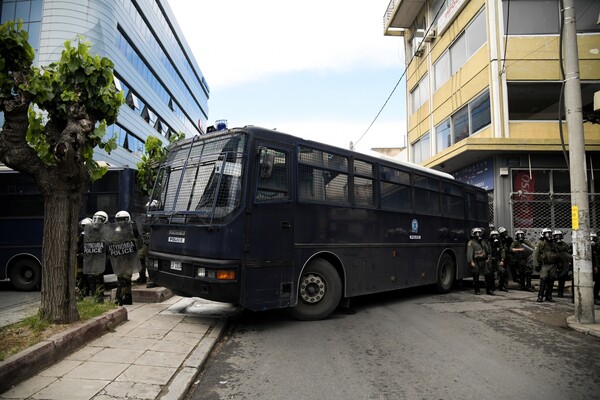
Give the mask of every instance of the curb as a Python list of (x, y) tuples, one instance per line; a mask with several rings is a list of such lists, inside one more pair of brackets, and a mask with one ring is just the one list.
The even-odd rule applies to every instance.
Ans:
[[(566, 321), (569, 328), (578, 332), (583, 333), (600, 339), (600, 332), (599, 328), (591, 329), (589, 324), (584, 324), (578, 323), (575, 316), (569, 316)], [(595, 324), (597, 328), (599, 324)]]
[(219, 340), (227, 324), (227, 320), (219, 320), (210, 331), (206, 333), (194, 350), (188, 356), (184, 361), (179, 369), (171, 380), (166, 386), (166, 392), (158, 397), (162, 400), (177, 400), (184, 399), (215, 345)]
[(85, 344), (99, 337), (122, 322), (127, 320), (127, 310), (122, 307), (76, 325), (18, 353), (13, 355), (0, 363), (0, 393), (5, 392), (13, 386), (33, 376), (40, 371), (56, 362)]

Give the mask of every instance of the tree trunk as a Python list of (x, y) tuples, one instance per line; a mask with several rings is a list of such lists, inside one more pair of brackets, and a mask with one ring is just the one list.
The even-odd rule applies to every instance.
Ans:
[(82, 193), (60, 183), (53, 186), (53, 190), (44, 191), (45, 205), (42, 284), (41, 299), (41, 317), (53, 323), (67, 324), (80, 320), (76, 305), (76, 277), (78, 220), (82, 199)]

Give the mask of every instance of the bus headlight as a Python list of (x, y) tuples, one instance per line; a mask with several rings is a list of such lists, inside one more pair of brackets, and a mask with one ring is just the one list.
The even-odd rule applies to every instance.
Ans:
[(202, 267), (196, 267), (196, 278), (205, 278), (217, 280), (226, 280), (230, 281), (236, 279), (236, 271), (232, 269), (213, 269)]
[(148, 259), (147, 262), (146, 267), (149, 269), (158, 270), (159, 266), (159, 261), (156, 259)]

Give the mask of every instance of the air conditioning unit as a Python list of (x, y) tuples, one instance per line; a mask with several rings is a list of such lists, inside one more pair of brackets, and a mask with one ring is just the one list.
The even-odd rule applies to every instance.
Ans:
[(431, 29), (423, 39), (423, 41), (429, 43), (436, 39), (436, 29)]

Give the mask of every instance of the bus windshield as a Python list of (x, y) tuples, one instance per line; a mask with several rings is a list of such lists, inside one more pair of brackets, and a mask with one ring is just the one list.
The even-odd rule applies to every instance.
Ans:
[(212, 136), (208, 138), (198, 137), (194, 140), (174, 145), (170, 150), (167, 161), (160, 167), (150, 203), (150, 209), (156, 217), (169, 217), (172, 222), (192, 222), (202, 225), (222, 224), (228, 221), (240, 207), (242, 199), (243, 172), (246, 156), (244, 152), (247, 135), (243, 133)]

